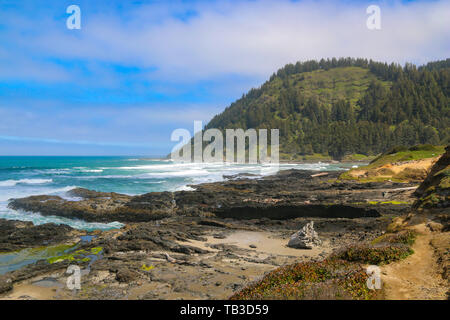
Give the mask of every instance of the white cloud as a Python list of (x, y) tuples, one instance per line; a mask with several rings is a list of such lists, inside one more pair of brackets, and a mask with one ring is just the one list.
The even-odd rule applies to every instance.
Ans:
[(151, 144), (163, 141), (170, 145), (170, 133), (174, 130), (181, 127), (192, 131), (194, 120), (202, 120), (205, 125), (221, 109), (215, 106), (201, 104), (159, 105), (138, 105), (125, 108), (104, 106), (82, 106), (74, 107), (47, 100), (45, 110), (29, 110), (6, 104), (0, 104), (0, 135), (16, 137), (34, 137), (38, 140), (55, 140), (59, 142), (80, 141), (85, 144), (89, 142), (106, 145), (113, 143), (117, 145), (123, 143)]
[[(381, 31), (371, 31), (366, 28), (366, 7), (371, 3), (324, 1), (307, 1), (295, 2), (275, 0), (232, 1), (200, 2), (196, 4), (158, 2), (149, 6), (128, 5), (119, 11), (105, 3), (105, 10), (92, 10), (87, 1), (82, 6), (82, 30), (66, 30), (62, 11), (50, 5), (34, 17), (34, 7), (18, 11), (0, 10), (0, 80), (5, 83), (0, 101), (0, 135), (71, 141), (106, 143), (168, 144), (171, 130), (180, 127), (191, 129), (192, 120), (207, 121), (225, 107), (224, 101), (231, 101), (287, 63), (303, 60), (346, 56), (371, 58), (382, 61), (425, 63), (432, 60), (447, 58), (450, 51), (449, 1), (424, 1), (405, 4), (392, 1), (378, 2), (381, 8)], [(9, 90), (7, 81), (31, 80), (37, 83), (36, 87)], [(138, 72), (130, 74), (117, 72), (111, 64), (136, 67)], [(197, 14), (183, 21), (174, 17), (174, 13), (181, 14), (189, 7)], [(160, 104), (152, 103), (152, 95), (145, 96), (149, 91), (174, 99), (155, 98)], [(197, 95), (201, 97), (199, 104), (189, 103), (176, 104), (167, 101), (197, 101)], [(128, 105), (135, 94), (142, 105)], [(72, 95), (67, 84), (74, 85)]]
[[(186, 22), (171, 17), (164, 8), (165, 4), (149, 5), (133, 9), (126, 14), (126, 20), (118, 13), (89, 15), (89, 19), (84, 20), (82, 32), (72, 33), (59, 26), (44, 29), (33, 37), (20, 39), (21, 44), (29, 47), (43, 55), (51, 55), (63, 58), (97, 60), (147, 68), (156, 66), (158, 71), (146, 75), (150, 77), (186, 81), (212, 78), (225, 74), (237, 74), (249, 76), (265, 77), (287, 63), (302, 60), (337, 56), (365, 57), (385, 61), (425, 63), (430, 60), (448, 57), (450, 31), (448, 20), (450, 5), (449, 1), (422, 2), (405, 4), (389, 1), (381, 2), (382, 30), (372, 31), (366, 28), (366, 4), (341, 4), (330, 1), (307, 1), (297, 2), (260, 0), (248, 2), (225, 2), (196, 4), (194, 8), (198, 14)], [(167, 16), (156, 16), (155, 12), (161, 12)]]

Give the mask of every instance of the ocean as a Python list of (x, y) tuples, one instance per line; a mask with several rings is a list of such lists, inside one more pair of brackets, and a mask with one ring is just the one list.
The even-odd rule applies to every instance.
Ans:
[[(224, 180), (223, 176), (241, 173), (251, 173), (258, 177), (274, 173), (274, 168), (269, 166), (245, 164), (246, 165), (209, 163), (189, 163), (185, 164), (175, 163), (170, 160), (150, 159), (142, 159), (134, 157), (0, 157), (0, 218), (12, 220), (30, 221), (37, 225), (47, 223), (66, 224), (74, 228), (91, 231), (97, 229), (106, 230), (123, 226), (120, 222), (104, 223), (95, 223), (52, 216), (43, 216), (37, 213), (17, 211), (7, 208), (9, 199), (38, 195), (57, 195), (72, 201), (78, 201), (67, 196), (67, 192), (75, 188), (80, 187), (103, 192), (114, 192), (135, 195), (151, 192), (162, 191), (190, 190), (189, 185)], [(346, 169), (354, 165), (347, 163), (318, 163), (307, 164), (280, 164), (279, 169), (336, 170)]]

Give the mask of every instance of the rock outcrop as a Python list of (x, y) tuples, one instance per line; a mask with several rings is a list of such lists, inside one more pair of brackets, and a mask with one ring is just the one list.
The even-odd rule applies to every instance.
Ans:
[(0, 294), (2, 294), (7, 292), (13, 289), (13, 284), (11, 279), (7, 277), (3, 276), (0, 276)]
[(82, 232), (76, 230), (66, 225), (57, 225), (52, 223), (34, 226), (32, 222), (27, 222), (10, 220), (0, 219), (0, 253), (14, 251), (26, 248), (44, 246), (64, 242), (74, 237)]
[(122, 194), (99, 192), (78, 188), (69, 192), (69, 196), (81, 198), (77, 201), (69, 201), (58, 196), (50, 196), (46, 195), (36, 196), (31, 196), (26, 198), (14, 199), (8, 204), (11, 209), (42, 213), (42, 215), (54, 215), (63, 217), (80, 219), (91, 222), (112, 222), (116, 221), (125, 222), (143, 222), (161, 219), (168, 217), (173, 214), (173, 194), (169, 192), (156, 192), (134, 197)]
[(86, 221), (105, 222), (119, 221), (124, 223), (153, 221), (176, 216), (211, 217), (241, 219), (255, 219), (266, 218), (280, 220), (302, 217), (343, 218), (376, 217), (385, 212), (401, 212), (410, 206), (413, 201), (412, 190), (404, 187), (413, 187), (414, 184), (387, 182), (358, 183), (357, 181), (341, 181), (337, 178), (342, 172), (326, 172), (326, 175), (315, 175), (314, 172), (302, 170), (285, 170), (275, 175), (256, 179), (241, 178), (219, 182), (196, 185), (194, 191), (162, 192), (154, 192), (134, 197), (115, 193), (106, 193), (80, 189), (73, 190), (70, 195), (80, 198), (76, 201), (69, 201), (57, 196), (36, 196), (11, 200), (9, 207), (13, 209), (40, 213), (44, 215), (54, 215), (82, 219)]
[(289, 247), (300, 249), (311, 249), (314, 247), (321, 245), (322, 241), (320, 240), (318, 235), (314, 228), (314, 222), (312, 221), (307, 224), (300, 230), (292, 235), (289, 241), (288, 246)]
[(415, 195), (420, 198), (413, 206), (417, 208), (427, 208), (425, 209), (438, 208), (442, 209), (450, 207), (450, 145), (446, 147), (446, 151), (430, 170), (430, 172), (426, 178), (415, 192)]

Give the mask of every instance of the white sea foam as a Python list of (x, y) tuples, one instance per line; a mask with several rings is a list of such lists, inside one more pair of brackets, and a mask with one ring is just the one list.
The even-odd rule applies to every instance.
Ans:
[(182, 167), (183, 168), (203, 167), (207, 165), (203, 163), (174, 163), (172, 164), (155, 164), (145, 165), (127, 166), (119, 167), (116, 169), (123, 170), (156, 170), (167, 169), (171, 170)]
[(86, 230), (90, 231), (95, 230), (107, 230), (120, 228), (124, 226), (123, 224), (118, 222), (104, 223), (87, 222), (82, 220), (76, 219), (71, 219), (62, 217), (54, 216), (44, 216), (38, 213), (34, 213), (21, 211), (12, 210), (4, 206), (4, 204), (0, 203), (0, 219), (14, 220), (27, 221), (31, 222), (35, 225), (39, 225), (48, 223), (63, 224), (71, 226), (72, 228)]
[(4, 181), (0, 181), (0, 187), (6, 187), (15, 186), (18, 182), (18, 180), (6, 180)]
[(103, 179), (125, 179), (138, 178), (137, 176), (127, 175), (98, 175), (94, 176), (88, 175), (90, 176), (75, 176), (71, 178), (75, 179), (84, 180)]
[(61, 174), (65, 174), (72, 171), (72, 169), (67, 168), (63, 168), (61, 169), (34, 169), (33, 172), (39, 174), (57, 174), (55, 175)]
[(182, 186), (174, 188), (174, 191), (195, 191), (196, 189), (192, 187), (185, 185)]
[(63, 195), (67, 192), (78, 187), (76, 186), (69, 186), (58, 188), (54, 188), (46, 187), (42, 188), (37, 188), (37, 185), (29, 185), (29, 188), (10, 188), (7, 190), (3, 190), (0, 193), (0, 201), (6, 201), (15, 198), (21, 198), (30, 196), (35, 195)]
[(160, 178), (179, 177), (193, 177), (203, 175), (201, 176), (206, 176), (212, 174), (209, 171), (200, 169), (194, 169), (190, 170), (171, 171), (163, 172), (159, 172), (147, 173), (137, 176), (137, 178)]
[(73, 169), (79, 172), (92, 173), (100, 173), (104, 171), (104, 170), (100, 168), (96, 169), (92, 169), (85, 167), (74, 167)]
[(8, 180), (0, 181), (0, 187), (8, 187), (15, 186), (18, 184), (27, 184), (31, 185), (38, 184), (44, 184), (51, 183), (54, 181), (51, 179), (22, 179), (18, 180)]
[(107, 230), (115, 228), (120, 228), (124, 225), (118, 222), (106, 223), (94, 223), (81, 220), (54, 216), (44, 216), (38, 213), (25, 212), (20, 210), (13, 210), (7, 207), (8, 201), (12, 198), (19, 198), (37, 194), (56, 195), (70, 201), (76, 201), (80, 199), (67, 196), (67, 192), (77, 188), (77, 186), (69, 186), (58, 188), (43, 188), (37, 189), (30, 184), (29, 188), (21, 189), (23, 188), (11, 188), (6, 192), (0, 193), (0, 219), (27, 221), (33, 222), (33, 224), (38, 225), (47, 223), (64, 224), (68, 225), (76, 229), (90, 230), (94, 230), (98, 229), (103, 230)]

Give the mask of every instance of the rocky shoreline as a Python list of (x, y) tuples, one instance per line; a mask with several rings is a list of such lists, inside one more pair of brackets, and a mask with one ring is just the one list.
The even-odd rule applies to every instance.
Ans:
[[(154, 192), (134, 197), (122, 194), (98, 192), (79, 188), (70, 191), (69, 195), (81, 199), (77, 201), (69, 201), (57, 196), (35, 196), (19, 199), (13, 199), (8, 206), (13, 209), (72, 218), (82, 219), (86, 221), (105, 222), (117, 221), (126, 223), (137, 222), (147, 222), (177, 216), (210, 217), (244, 219), (266, 218), (275, 219), (290, 219), (303, 216), (316, 217), (376, 217), (387, 211), (403, 211), (413, 199), (411, 195), (418, 183), (373, 182), (364, 184), (353, 181), (338, 181), (341, 172), (336, 171), (320, 173), (300, 170), (286, 170), (272, 176), (268, 176), (261, 179), (251, 179), (244, 175), (230, 176), (225, 182), (208, 183), (192, 186), (196, 190), (190, 191), (164, 192)], [(377, 206), (377, 202), (384, 204)], [(389, 204), (395, 201), (395, 205)]]
[[(294, 170), (285, 170), (275, 175), (257, 179), (243, 175), (228, 177), (226, 181), (192, 186), (194, 191), (156, 192), (133, 197), (114, 193), (105, 193), (76, 188), (70, 193), (79, 201), (70, 201), (54, 196), (38, 196), (11, 200), (10, 207), (14, 209), (99, 222), (119, 221), (127, 225), (117, 230), (88, 232), (76, 230), (66, 226), (44, 225), (38, 227), (28, 223), (0, 220), (0, 252), (16, 252), (24, 248), (71, 244), (58, 259), (43, 259), (0, 276), (0, 294), (7, 299), (226, 299), (239, 289), (277, 267), (295, 262), (319, 260), (334, 250), (362, 241), (369, 241), (383, 234), (393, 217), (406, 213), (412, 206), (416, 184), (386, 182), (360, 183), (353, 181), (339, 181), (339, 172), (317, 172)], [(322, 241), (320, 245), (312, 249), (296, 249), (287, 247), (290, 237), (310, 221), (314, 221), (314, 228)], [(68, 276), (65, 272), (69, 264), (78, 264), (82, 270), (81, 290), (73, 291), (66, 289), (65, 282)], [(89, 235), (89, 241), (82, 240)]]

